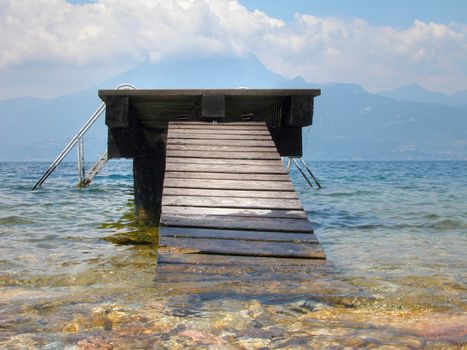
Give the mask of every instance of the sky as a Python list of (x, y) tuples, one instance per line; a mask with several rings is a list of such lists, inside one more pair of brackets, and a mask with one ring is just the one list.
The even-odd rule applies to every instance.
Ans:
[(39, 0), (0, 0), (0, 100), (22, 96), (51, 97), (93, 86), (143, 62), (190, 55), (203, 57), (213, 55), (242, 56), (253, 53), (269, 69), (288, 78), (301, 76), (308, 81), (318, 83), (335, 82), (356, 83), (373, 92), (388, 90), (415, 82), (431, 90), (449, 93), (467, 89), (467, 0), (391, 0), (149, 0), (97, 0), (93, 1)]

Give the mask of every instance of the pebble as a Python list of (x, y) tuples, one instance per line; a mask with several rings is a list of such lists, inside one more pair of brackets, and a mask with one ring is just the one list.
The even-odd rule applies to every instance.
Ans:
[(110, 342), (109, 342), (102, 338), (96, 337), (90, 337), (92, 338), (83, 339), (79, 341), (78, 341), (77, 345), (79, 350), (95, 350), (97, 349), (102, 350), (112, 350), (114, 349), (114, 345)]
[(210, 333), (193, 329), (189, 329), (178, 333), (179, 336), (181, 336), (189, 338), (195, 342), (199, 344), (210, 345), (221, 345), (225, 344), (225, 341), (221, 338)]
[(261, 338), (242, 338), (238, 339), (237, 344), (246, 349), (252, 349), (250, 350), (257, 349), (267, 349), (271, 343), (271, 341), (267, 339)]

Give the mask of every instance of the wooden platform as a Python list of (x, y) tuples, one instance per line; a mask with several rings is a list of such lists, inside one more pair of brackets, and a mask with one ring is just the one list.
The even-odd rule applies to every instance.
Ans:
[(182, 263), (187, 264), (231, 264), (233, 260), (248, 264), (249, 260), (253, 263), (261, 262), (274, 264), (289, 260), (302, 263), (325, 259), (325, 255), (314, 234), (312, 226), (308, 220), (274, 144), (266, 124), (261, 122), (243, 122), (214, 124), (199, 122), (170, 122), (168, 130), (166, 168), (163, 191), (160, 242), (158, 264)]

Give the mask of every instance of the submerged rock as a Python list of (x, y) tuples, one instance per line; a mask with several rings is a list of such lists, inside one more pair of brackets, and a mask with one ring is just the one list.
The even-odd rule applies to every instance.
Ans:
[(110, 342), (103, 338), (95, 337), (90, 337), (92, 338), (83, 339), (79, 341), (78, 340), (77, 346), (79, 350), (93, 350), (97, 349), (102, 350), (113, 350), (114, 346), (112, 342)]
[(198, 344), (209, 345), (222, 345), (226, 343), (223, 339), (208, 332), (196, 330), (194, 329), (189, 329), (178, 333), (179, 336), (190, 338), (190, 339)]
[(271, 342), (270, 340), (262, 338), (239, 338), (237, 342), (238, 345), (245, 349), (252, 349), (250, 350), (257, 349), (268, 349)]

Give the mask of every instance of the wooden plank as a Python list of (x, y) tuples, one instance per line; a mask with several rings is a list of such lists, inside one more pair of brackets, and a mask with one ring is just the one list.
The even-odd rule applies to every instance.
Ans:
[(168, 139), (192, 139), (213, 140), (217, 139), (224, 140), (272, 140), (272, 137), (268, 135), (246, 135), (226, 134), (222, 133), (216, 134), (194, 134), (183, 132), (185, 133), (180, 133), (168, 132)]
[(180, 206), (226, 208), (239, 208), (262, 209), (273, 209), (296, 210), (302, 209), (299, 199), (282, 199), (260, 198), (238, 198), (198, 196), (184, 196), (172, 195), (170, 196), (163, 196), (162, 203), (163, 206)]
[(251, 173), (260, 174), (288, 174), (285, 168), (281, 166), (266, 166), (244, 165), (233, 165), (211, 164), (194, 164), (172, 163), (166, 163), (166, 171), (200, 172), (209, 172), (232, 173), (240, 173), (247, 174)]
[(260, 209), (230, 208), (195, 207), (173, 206), (163, 206), (162, 210), (165, 214), (186, 215), (214, 215), (219, 216), (242, 217), (268, 217), (288, 219), (307, 219), (307, 217), (303, 210)]
[(171, 157), (166, 157), (166, 163), (172, 163), (195, 164), (211, 164), (234, 165), (247, 165), (266, 166), (270, 166), (283, 167), (283, 163), (279, 160), (262, 160), (240, 159), (233, 159), (219, 158), (215, 159), (209, 158), (193, 158)]
[(188, 253), (216, 254), (225, 255), (254, 256), (265, 257), (323, 258), (322, 250), (317, 244), (278, 242), (248, 241), (217, 239), (191, 238), (173, 238), (163, 236), (160, 241), (160, 246), (180, 249)]
[(176, 195), (197, 196), (217, 197), (240, 198), (270, 198), (293, 199), (298, 200), (295, 192), (287, 191), (254, 191), (232, 190), (218, 190), (202, 189), (180, 188), (165, 188), (163, 192), (164, 196)]
[(162, 227), (160, 233), (161, 237), (199, 238), (212, 239), (240, 240), (253, 241), (282, 242), (318, 244), (318, 240), (314, 234), (306, 233), (279, 232), (263, 231), (226, 230), (205, 229), (178, 227)]
[[(187, 179), (200, 179), (204, 180), (207, 179), (230, 180), (246, 180), (245, 174), (228, 173), (223, 173), (191, 172), (171, 172), (169, 171), (165, 173), (165, 178), (173, 178), (186, 179), (187, 181), (191, 181)], [(288, 175), (272, 174), (248, 174), (248, 180), (259, 181), (288, 181), (290, 180)]]
[(264, 122), (257, 122), (253, 121), (243, 122), (237, 122), (227, 123), (223, 122), (217, 123), (211, 123), (200, 121), (174, 121), (170, 122), (170, 127), (177, 126), (190, 126), (197, 125), (204, 126), (204, 128), (223, 126), (264, 126), (267, 124)]
[(107, 89), (99, 90), (98, 94), (101, 99), (105, 99), (109, 96), (131, 96), (137, 99), (157, 101), (161, 99), (174, 99), (183, 101), (191, 97), (199, 98), (203, 95), (225, 95), (229, 97), (240, 97), (249, 103), (258, 99), (265, 99), (268, 101), (272, 98), (282, 98), (288, 96), (319, 96), (321, 93), (321, 89), (239, 89), (233, 88), (235, 89), (149, 89), (123, 90)]
[(167, 145), (199, 145), (208, 146), (212, 145), (219, 146), (226, 146), (249, 147), (251, 146), (256, 147), (275, 147), (274, 141), (270, 140), (240, 140), (236, 139), (232, 140), (214, 139), (181, 139), (169, 138), (167, 141)]
[(164, 181), (164, 187), (187, 188), (198, 188), (215, 189), (238, 190), (262, 190), (269, 191), (267, 190), (286, 191), (294, 191), (293, 185), (289, 182), (275, 181), (274, 182), (258, 181), (225, 180), (203, 180), (193, 179), (189, 181), (185, 181), (181, 179), (165, 178)]
[(298, 267), (319, 266), (327, 263), (326, 262), (325, 257), (318, 259), (277, 258), (269, 257), (234, 256), (207, 254), (182, 254), (160, 251), (158, 254), (158, 265), (174, 264), (185, 265), (204, 265), (208, 266), (212, 265), (217, 266), (244, 266), (274, 268), (282, 266), (292, 266), (296, 268)]
[(169, 128), (173, 130), (184, 130), (199, 129), (214, 130), (218, 131), (223, 130), (255, 130), (268, 131), (267, 126), (263, 125), (239, 125), (223, 124), (219, 124), (210, 126), (202, 125), (172, 125), (172, 123), (169, 123)]
[(198, 216), (200, 215), (181, 215), (167, 214), (163, 213), (161, 217), (161, 224), (165, 226), (173, 226), (194, 227), (203, 228), (226, 229), (251, 230), (268, 231), (293, 232), (299, 232), (312, 233), (313, 229), (311, 223), (306, 220), (295, 219), (257, 218), (242, 218), (242, 219), (225, 217), (219, 218), (218, 216), (208, 215)]
[(218, 158), (241, 159), (266, 160), (268, 159), (275, 160), (281, 159), (279, 155), (274, 149), (274, 152), (251, 152), (219, 151), (213, 151), (199, 150), (201, 151), (193, 150), (174, 150), (168, 148), (166, 153), (168, 157), (184, 157), (209, 159), (210, 158)]
[(257, 147), (253, 146), (249, 147), (241, 146), (230, 146), (208, 145), (191, 145), (171, 144), (167, 144), (167, 150), (190, 151), (211, 151), (234, 152), (247, 152), (256, 153), (260, 152), (275, 153), (279, 157), (280, 157), (275, 147)]
[(268, 130), (248, 129), (216, 129), (212, 128), (192, 129), (177, 129), (169, 128), (168, 135), (181, 135), (183, 134), (200, 135), (255, 135), (270, 136), (270, 132)]

